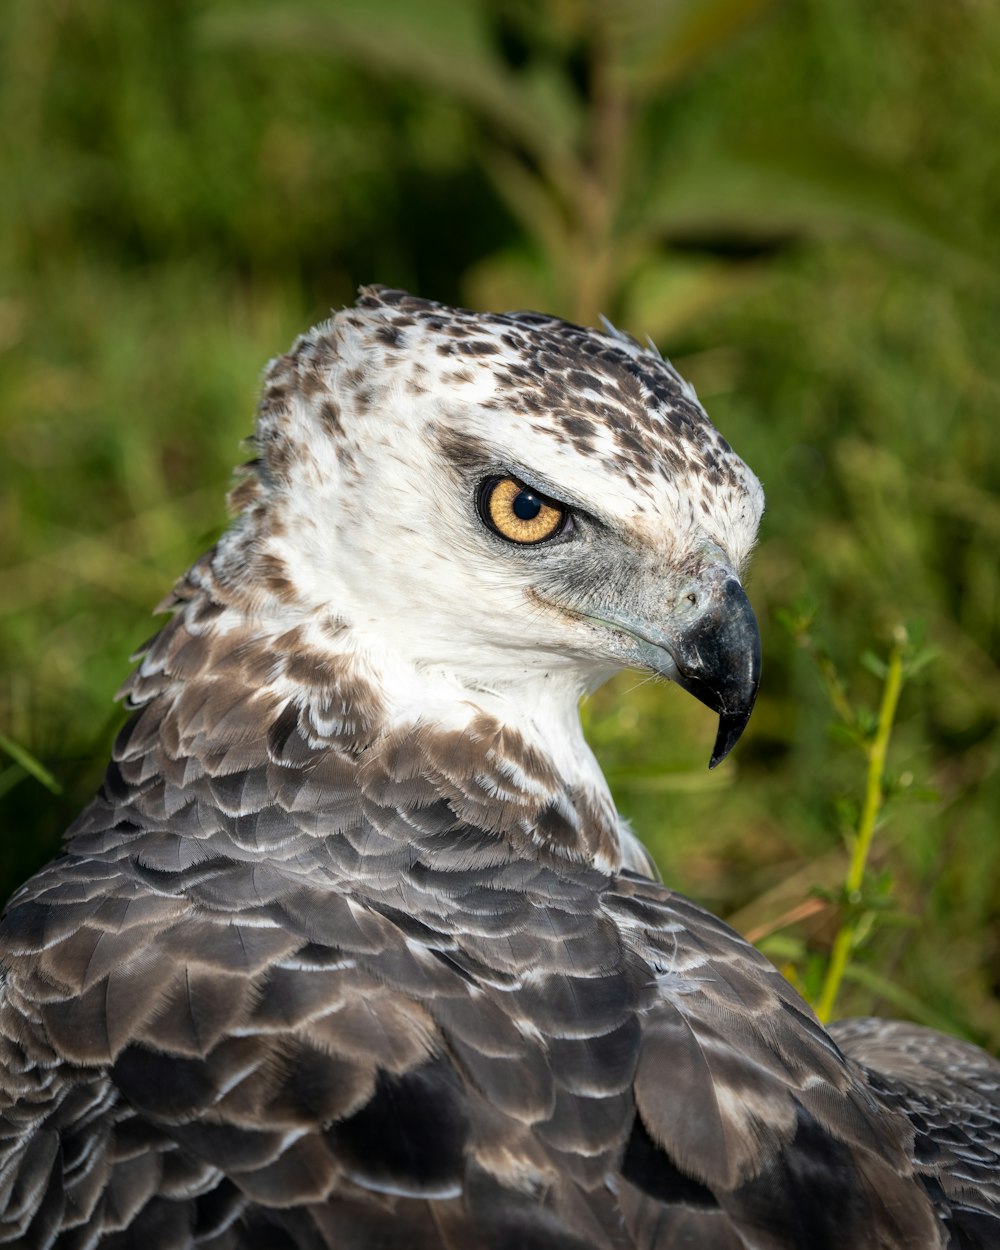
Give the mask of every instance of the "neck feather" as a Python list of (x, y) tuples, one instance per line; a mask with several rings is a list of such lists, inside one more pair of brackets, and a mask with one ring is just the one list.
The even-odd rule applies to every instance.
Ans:
[[(227, 833), (238, 842), (245, 828), (249, 851), (260, 850), (267, 831), (292, 821), (297, 837), (337, 839), (353, 830), (352, 847), (363, 854), (366, 828), (377, 842), (389, 837), (443, 863), (456, 851), (448, 842), (448, 829), (465, 850), (473, 843), (496, 862), (553, 855), (613, 872), (626, 865), (644, 868), (642, 853), (619, 820), (599, 769), (583, 740), (574, 708), (568, 725), (538, 723), (544, 699), (518, 717), (509, 696), (451, 688), (442, 676), (384, 670), (347, 627), (262, 613), (239, 588), (220, 584), (207, 555), (182, 579), (167, 605), (174, 617), (149, 645), (122, 692), (134, 714), (120, 734), (100, 802), (119, 806), (118, 820), (140, 801), (146, 826), (152, 817), (167, 826), (173, 816), (210, 803), (231, 815)], [(204, 815), (188, 819), (184, 832), (219, 831)]]

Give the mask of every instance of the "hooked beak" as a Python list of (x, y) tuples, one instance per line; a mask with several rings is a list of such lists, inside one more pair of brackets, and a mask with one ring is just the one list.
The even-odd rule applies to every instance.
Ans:
[(668, 649), (677, 671), (670, 675), (676, 683), (719, 715), (718, 731), (709, 767), (716, 768), (735, 746), (748, 723), (758, 692), (761, 667), (761, 643), (756, 619), (748, 599), (739, 582), (731, 577), (724, 583), (718, 596), (714, 596), (707, 610), (669, 645)]
[(692, 580), (677, 598), (677, 610), (663, 627), (652, 622), (663, 618), (662, 607), (651, 597), (645, 602), (646, 610), (639, 614), (631, 604), (627, 610), (601, 612), (604, 623), (617, 627), (615, 649), (621, 660), (629, 666), (652, 671), (675, 682), (719, 715), (718, 732), (709, 765), (712, 769), (723, 761), (739, 740), (749, 720), (757, 696), (761, 666), (761, 645), (756, 619), (743, 588), (730, 570), (714, 567)]

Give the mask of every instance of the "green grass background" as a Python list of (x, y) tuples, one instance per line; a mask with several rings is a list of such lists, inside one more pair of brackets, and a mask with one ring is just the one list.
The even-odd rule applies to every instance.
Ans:
[(676, 690), (626, 674), (591, 700), (584, 715), (620, 806), (658, 856), (666, 879), (756, 936), (789, 973), (814, 990), (838, 920), (833, 901), (792, 925), (796, 907), (843, 881), (846, 831), (863, 786), (863, 760), (830, 731), (834, 715), (815, 666), (778, 618), (808, 602), (816, 641), (832, 655), (857, 707), (875, 707), (880, 685), (861, 657), (884, 652), (899, 621), (921, 630), (935, 658), (905, 690), (889, 757), (894, 794), (877, 837), (873, 874), (894, 899), (855, 962), (839, 1010), (906, 1014), (1000, 1047), (998, 546), (1000, 542), (997, 227), (1000, 216), (1000, 9), (981, 0), (536, 0), (450, 0), (225, 4), (210, 0), (16, 0), (6, 8), (0, 47), (0, 883), (4, 895), (56, 849), (62, 829), (95, 789), (120, 714), (110, 699), (151, 628), (148, 611), (224, 524), (223, 490), (252, 422), (258, 376), (267, 359), (369, 280), (398, 284), (440, 300), (495, 308), (533, 306), (591, 322), (600, 311), (640, 336), (650, 333), (692, 381), (719, 427), (762, 477), (770, 503), (749, 589), (765, 635), (764, 691), (736, 757), (709, 775), (712, 716)]

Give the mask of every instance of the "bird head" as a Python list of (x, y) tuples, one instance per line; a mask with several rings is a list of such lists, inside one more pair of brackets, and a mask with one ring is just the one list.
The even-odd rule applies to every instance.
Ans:
[(709, 422), (692, 389), (660, 355), (612, 329), (600, 333), (535, 313), (485, 314), (456, 310), (383, 288), (367, 288), (358, 303), (302, 337), (268, 372), (257, 429), (255, 472), (235, 494), (242, 518), (219, 546), (219, 561), (232, 581), (262, 587), (259, 610), (310, 616), (352, 636), (353, 644), (419, 708), (449, 697), (458, 707), (493, 698), (531, 708), (564, 695), (574, 709), (580, 695), (625, 666), (674, 680), (720, 715), (712, 766), (731, 750), (749, 719), (759, 681), (760, 647), (756, 623), (740, 581), (764, 507), (760, 483)]

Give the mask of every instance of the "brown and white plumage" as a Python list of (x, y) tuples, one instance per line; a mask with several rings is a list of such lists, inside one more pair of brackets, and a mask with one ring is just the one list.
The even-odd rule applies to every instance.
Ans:
[[(748, 605), (737, 581), (761, 516), (761, 490), (669, 365), (627, 340), (532, 314), (480, 316), (375, 288), (271, 365), (257, 427), (258, 458), (233, 496), (240, 513), (231, 530), (180, 582), (168, 604), (173, 614), (125, 687), (132, 716), (119, 738), (101, 792), (69, 831), (65, 851), (12, 898), (0, 934), (0, 1242), (25, 1247), (259, 1247), (487, 1250), (700, 1247), (717, 1250), (996, 1246), (1000, 1241), (1000, 1066), (977, 1049), (905, 1025), (850, 1021), (827, 1033), (773, 967), (720, 921), (656, 881), (642, 848), (619, 819), (576, 719), (578, 695), (626, 663), (668, 675), (720, 712), (723, 755), (749, 716), (758, 673)], [(511, 542), (483, 512), (490, 482), (523, 482), (563, 518), (548, 542)]]

